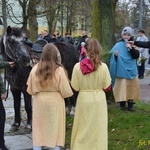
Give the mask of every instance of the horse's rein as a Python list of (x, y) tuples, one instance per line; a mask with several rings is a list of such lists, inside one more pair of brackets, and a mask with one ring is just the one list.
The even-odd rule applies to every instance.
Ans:
[[(26, 49), (28, 54), (29, 54), (30, 59), (33, 65), (35, 65), (37, 63), (36, 60), (40, 61), (39, 60), (39, 58), (36, 53), (35, 53), (30, 50)], [(35, 54), (36, 54), (36, 55), (35, 56)]]
[[(15, 54), (13, 53), (13, 51), (6, 37), (6, 43), (10, 51), (10, 50), (15, 59), (12, 58), (9, 58), (12, 59), (13, 62), (15, 63), (16, 62), (20, 60), (15, 56)], [(6, 87), (7, 96), (6, 96), (5, 101), (7, 100), (8, 97), (8, 94), (9, 94), (9, 86), (10, 85), (9, 82), (7, 82), (7, 87)], [(6, 79), (6, 72), (7, 72), (5, 68), (5, 79)], [(8, 55), (6, 54), (6, 50), (5, 50), (5, 55)], [(6, 85), (6, 81), (5, 81), (5, 85)], [(6, 58), (5, 58), (5, 61), (6, 61)], [(6, 48), (5, 48), (6, 49)]]
[(13, 52), (13, 51), (8, 41), (7, 42), (7, 37), (6, 39), (6, 43), (11, 52), (15, 59), (11, 58), (13, 62), (19, 61), (19, 60), (15, 55)]
[[(7, 79), (6, 75), (7, 77), (6, 73), (7, 75), (7, 70), (8, 69), (4, 68), (5, 69), (4, 74), (4, 82), (6, 89), (7, 94), (6, 95), (5, 102), (7, 100), (9, 93), (9, 84), (10, 86), (9, 81), (8, 83), (6, 77)], [(4, 60), (6, 61), (7, 60), (6, 57), (7, 57), (5, 52), (4, 54)], [(7, 83), (7, 88), (6, 86)]]

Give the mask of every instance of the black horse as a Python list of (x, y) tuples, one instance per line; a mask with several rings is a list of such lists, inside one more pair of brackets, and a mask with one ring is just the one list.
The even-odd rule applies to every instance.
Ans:
[[(29, 64), (30, 64), (31, 60), (31, 52), (32, 44), (27, 42), (24, 38), (22, 34), (22, 32), (20, 28), (12, 28), (8, 25), (7, 29), (2, 38), (1, 45), (1, 52), (5, 61), (14, 61), (15, 63), (15, 67), (11, 68), (7, 68), (6, 73), (6, 78), (9, 84), (10, 84), (10, 88), (14, 99), (14, 111), (15, 113), (14, 122), (11, 129), (14, 130), (12, 131), (17, 130), (20, 125), (21, 121), (20, 109), (21, 103), (21, 93), (23, 93), (24, 98), (25, 108), (27, 115), (27, 127), (31, 128), (32, 118), (32, 101), (31, 95), (30, 95), (26, 92), (27, 87), (26, 83), (30, 72), (32, 68)], [(71, 79), (72, 72), (74, 65), (78, 62), (79, 58), (78, 53), (77, 53), (72, 45), (67, 43), (59, 43), (59, 42), (54, 44), (58, 49), (60, 52), (61, 57), (63, 66), (64, 66), (68, 73), (69, 79)], [(73, 96), (72, 98), (72, 102), (73, 104), (75, 99)]]
[(22, 31), (18, 28), (11, 28), (9, 25), (5, 34), (4, 32), (4, 34), (1, 41), (1, 52), (5, 61), (13, 61), (15, 62), (15, 66), (12, 68), (7, 68), (5, 74), (5, 76), (7, 80), (10, 85), (10, 89), (12, 93), (14, 100), (14, 111), (15, 113), (14, 122), (12, 125), (11, 129), (12, 131), (16, 131), (20, 125), (21, 121), (20, 106), (21, 108), (21, 93), (23, 93), (25, 108), (27, 115), (27, 123), (26, 127), (31, 129), (32, 117), (32, 110), (31, 95), (28, 94), (26, 90), (27, 88), (26, 82), (30, 72), (32, 68), (31, 68), (30, 64), (30, 60), (27, 49), (31, 49), (31, 46), (27, 44), (26, 43), (22, 35)]

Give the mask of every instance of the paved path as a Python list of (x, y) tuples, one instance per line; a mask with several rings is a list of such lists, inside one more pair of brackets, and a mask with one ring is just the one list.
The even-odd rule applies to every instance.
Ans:
[[(22, 121), (21, 127), (19, 131), (14, 133), (9, 132), (10, 126), (13, 122), (13, 117), (14, 113), (13, 106), (13, 102), (11, 93), (9, 93), (9, 97), (8, 97), (7, 101), (3, 102), (5, 106), (6, 110), (6, 114), (7, 120), (6, 118), (5, 134), (5, 138), (6, 144), (10, 149), (11, 150), (32, 150), (32, 135), (31, 133), (27, 134), (28, 133), (24, 134), (24, 129), (25, 121), (26, 121), (25, 119), (23, 120)], [(145, 102), (150, 102), (150, 75), (148, 75), (149, 71), (146, 71), (146, 75), (147, 74), (144, 79), (140, 79), (139, 81), (141, 94), (141, 100)], [(25, 112), (23, 107), (21, 107), (22, 113), (22, 118), (25, 118)], [(23, 98), (22, 100), (22, 105), (24, 105)]]
[(139, 81), (140, 85), (140, 90), (141, 100), (146, 102), (150, 102), (150, 76), (145, 76), (145, 78), (144, 79), (140, 79)]
[(144, 79), (140, 79), (139, 82), (140, 88), (141, 100), (143, 101), (150, 102), (150, 65), (148, 63), (148, 59), (145, 64), (145, 69), (146, 67), (145, 73), (145, 75)]

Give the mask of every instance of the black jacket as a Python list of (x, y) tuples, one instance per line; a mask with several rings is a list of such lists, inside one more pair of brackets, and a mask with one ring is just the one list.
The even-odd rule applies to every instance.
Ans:
[(44, 36), (43, 40), (44, 38), (49, 44), (51, 41), (51, 37), (48, 35)]
[(62, 36), (58, 36), (60, 37), (57, 37), (57, 42), (64, 42), (64, 38)]
[(69, 43), (73, 45), (74, 43), (72, 37), (65, 37), (64, 39), (64, 43), (65, 42)]
[(56, 43), (57, 41), (57, 39), (55, 38), (51, 38), (50, 43)]
[(146, 48), (150, 48), (150, 41), (145, 41), (147, 42), (143, 41), (135, 41), (134, 44), (135, 45), (139, 47)]

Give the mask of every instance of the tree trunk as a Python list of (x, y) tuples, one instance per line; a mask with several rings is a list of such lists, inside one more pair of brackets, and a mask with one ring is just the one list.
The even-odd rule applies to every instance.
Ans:
[(98, 39), (102, 46), (104, 51), (109, 51), (114, 44), (115, 40), (114, 34), (115, 32), (115, 9), (117, 0), (93, 0), (92, 3), (92, 37), (94, 37)]
[(24, 1), (20, 0), (18, 1), (22, 9), (22, 14), (23, 24), (22, 22), (23, 26), (22, 24), (22, 29), (25, 33), (27, 30), (28, 16), (27, 13), (27, 6), (28, 0), (22, 0)]
[(4, 26), (3, 30), (5, 30), (2, 32), (5, 32), (7, 28), (7, 18), (6, 5), (7, 1), (6, 0), (2, 0), (2, 12), (3, 24), (3, 28)]
[(28, 9), (27, 13), (28, 11), (29, 20), (28, 24), (29, 24), (30, 40), (33, 42), (37, 40), (38, 30), (38, 23), (36, 17), (37, 19), (37, 9), (36, 11), (37, 0), (30, 0), (29, 3)]
[(61, 35), (63, 36), (64, 31), (63, 22), (64, 13), (63, 8), (63, 0), (61, 0), (61, 6), (60, 4), (61, 14), (60, 18), (61, 28)]

